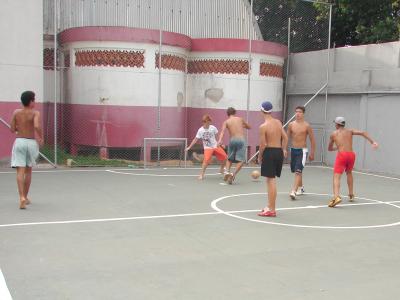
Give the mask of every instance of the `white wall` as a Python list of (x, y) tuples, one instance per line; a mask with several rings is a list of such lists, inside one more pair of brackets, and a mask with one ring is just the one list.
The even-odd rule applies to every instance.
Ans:
[[(224, 109), (231, 106), (239, 110), (247, 110), (248, 86), (248, 74), (188, 74), (188, 106), (196, 108), (217, 108)], [(252, 65), (250, 101), (249, 106), (250, 111), (259, 111), (260, 103), (266, 100), (271, 101), (274, 107), (274, 111), (282, 111), (282, 94), (283, 82), (282, 78), (262, 76), (259, 74), (260, 70), (260, 62), (266, 62), (282, 66), (284, 62), (283, 58), (275, 56), (263, 54), (252, 54)], [(238, 52), (191, 52), (190, 56), (192, 60), (210, 60), (215, 59), (228, 60), (230, 59), (248, 61), (248, 53)], [(207, 89), (218, 89), (223, 92), (223, 96), (219, 102), (213, 102), (206, 98), (205, 93)]]
[[(71, 57), (71, 66), (68, 80), (69, 84), (68, 88), (70, 95), (66, 101), (67, 103), (76, 104), (99, 104), (99, 98), (107, 98), (110, 105), (135, 106), (157, 106), (158, 100), (158, 86), (159, 70), (155, 66), (155, 56), (158, 51), (158, 45), (154, 44), (114, 42), (75, 42), (67, 45), (63, 51), (69, 50)], [(144, 55), (145, 57), (144, 68), (97, 67), (75, 67), (75, 51), (80, 50), (109, 50), (107, 49), (120, 50), (145, 51)], [(164, 69), (162, 73), (162, 106), (176, 107), (177, 93), (185, 93), (184, 81), (185, 79), (185, 73), (178, 71)], [(167, 46), (163, 46), (163, 53), (174, 54), (186, 58), (189, 53), (185, 50), (177, 47)]]
[[(354, 137), (354, 150), (357, 154), (356, 169), (388, 174), (400, 175), (400, 159), (397, 154), (398, 144), (397, 135), (397, 116), (400, 109), (400, 42), (382, 44), (340, 48), (331, 50), (331, 61), (329, 77), (327, 119), (325, 123), (325, 91), (319, 96), (306, 108), (306, 116), (314, 128), (320, 128), (318, 133), (319, 141), (317, 153), (318, 157), (325, 156), (325, 162), (329, 165), (333, 164), (335, 157), (335, 153), (327, 152), (327, 139), (334, 128), (332, 121), (336, 116), (344, 116), (347, 120), (346, 126), (366, 131), (382, 145), (377, 151), (372, 150), (368, 142), (360, 137)], [(295, 106), (304, 104), (326, 81), (326, 50), (313, 52), (296, 54), (291, 56), (290, 73), (288, 84), (288, 117), (292, 116)], [(325, 141), (321, 138), (325, 129)]]
[(0, 101), (18, 101), (22, 91), (27, 90), (31, 90), (35, 91), (37, 101), (40, 102), (43, 96), (43, 17), (42, 0), (0, 0), (0, 41), (1, 45), (0, 50)]

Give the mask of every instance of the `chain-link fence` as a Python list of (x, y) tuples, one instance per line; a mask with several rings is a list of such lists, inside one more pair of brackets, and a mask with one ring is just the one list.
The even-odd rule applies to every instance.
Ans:
[[(317, 4), (303, 1), (255, 0), (184, 1), (172, 0), (104, 0), (56, 1), (44, 0), (44, 102), (42, 107), (45, 138), (44, 155), (57, 165), (80, 166), (173, 166), (188, 166), (201, 163), (202, 144), (197, 144), (185, 155), (183, 139), (190, 143), (195, 136), (204, 114), (210, 114), (215, 126), (220, 129), (228, 107), (236, 108), (238, 116), (243, 117), (253, 128), (246, 133), (249, 158), (258, 150), (258, 126), (263, 121), (259, 111), (260, 102), (269, 100), (273, 103), (275, 116), (285, 121), (293, 114), (286, 110), (286, 88), (296, 78), (290, 78), (290, 54), (324, 49), (328, 48), (329, 28), (329, 14)], [(316, 135), (322, 134), (318, 124), (312, 124), (316, 129)], [(228, 143), (227, 133), (223, 143)]]

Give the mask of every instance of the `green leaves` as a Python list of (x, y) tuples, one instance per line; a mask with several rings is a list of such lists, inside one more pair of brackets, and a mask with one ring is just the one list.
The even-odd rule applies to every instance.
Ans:
[[(321, 3), (312, 3), (299, 0), (254, 0), (253, 8), (263, 39), (287, 44), (288, 20), (289, 16), (291, 20), (291, 52), (295, 52), (326, 49), (328, 40), (329, 5)], [(353, 45), (394, 41), (400, 39), (400, 0), (329, 0), (333, 5), (332, 18), (332, 32), (331, 41), (338, 46)], [(323, 2), (328, 0), (318, 0)]]

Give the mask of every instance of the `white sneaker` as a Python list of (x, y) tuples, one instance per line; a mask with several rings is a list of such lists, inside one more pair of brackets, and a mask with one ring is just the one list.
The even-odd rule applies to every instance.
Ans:
[(291, 191), (289, 195), (292, 200), (295, 200), (296, 198), (296, 193), (293, 191)]
[(303, 195), (305, 193), (305, 189), (303, 185), (302, 187), (299, 187), (296, 193), (296, 195)]

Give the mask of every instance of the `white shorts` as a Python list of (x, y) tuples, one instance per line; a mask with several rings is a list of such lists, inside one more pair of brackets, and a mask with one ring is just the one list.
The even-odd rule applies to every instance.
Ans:
[(39, 155), (39, 148), (37, 143), (35, 139), (21, 138), (16, 138), (16, 139), (13, 145), (12, 152), (11, 163), (11, 167), (32, 167), (36, 165), (36, 161)]

